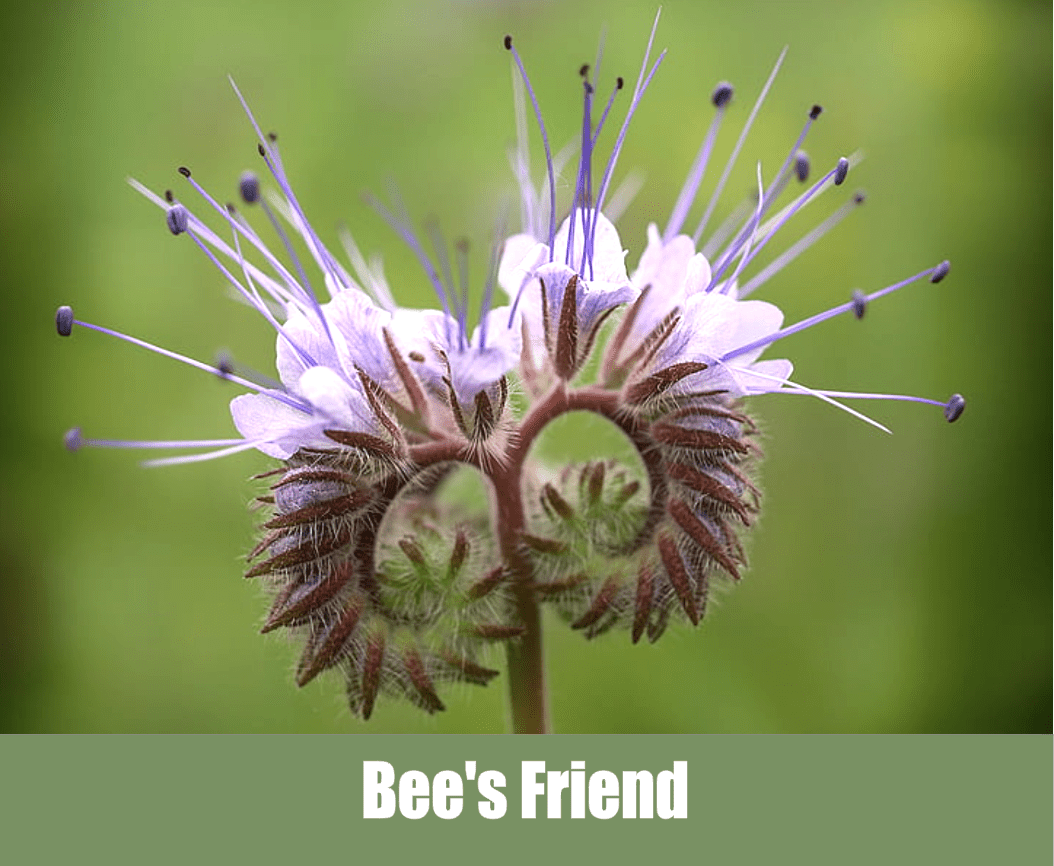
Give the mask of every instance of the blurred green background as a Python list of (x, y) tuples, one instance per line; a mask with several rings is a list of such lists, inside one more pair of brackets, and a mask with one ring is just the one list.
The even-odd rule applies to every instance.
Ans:
[[(258, 637), (266, 602), (240, 574), (254, 534), (249, 476), (271, 465), (261, 454), (157, 471), (140, 469), (137, 452), (63, 451), (62, 432), (78, 424), (91, 436), (166, 438), (230, 435), (230, 386), (92, 332), (60, 342), (52, 325), (55, 306), (69, 302), (80, 316), (209, 361), (219, 347), (270, 371), (274, 341), (265, 323), (227, 297), (221, 278), (191, 244), (170, 237), (158, 212), (124, 184), (130, 174), (156, 189), (177, 185), (181, 163), (222, 199), (232, 196), (239, 172), (257, 164), (252, 133), (225, 79), (232, 73), (266, 126), (280, 132), (286, 164), (313, 223), (330, 241), (345, 220), (364, 249), (384, 251), (389, 276), (404, 304), (427, 303), (430, 290), (413, 260), (359, 195), (396, 179), (415, 216), (437, 215), (450, 235), (466, 233), (485, 244), (502, 190), (512, 188), (504, 151), (514, 135), (505, 32), (516, 34), (557, 147), (575, 135), (579, 106), (578, 64), (591, 59), (606, 28), (605, 74), (636, 77), (655, 3), (282, 3), (19, 6), (3, 12), (0, 238), (5, 309), (0, 516), (0, 728), (7, 731), (216, 731), (503, 732), (504, 682), (446, 693), (448, 712), (433, 718), (389, 700), (365, 726), (347, 715), (336, 679), (297, 690), (290, 674), (297, 650), (279, 636)], [(720, 78), (737, 84), (737, 101), (718, 150), (725, 154), (781, 47), (791, 50), (724, 200), (728, 206), (750, 185), (757, 158), (770, 168), (786, 153), (813, 101), (827, 109), (807, 144), (817, 166), (860, 148), (868, 156), (849, 180), (871, 194), (865, 208), (758, 294), (781, 305), (791, 321), (950, 258), (954, 272), (941, 286), (920, 285), (873, 305), (863, 323), (842, 317), (783, 343), (801, 381), (832, 388), (968, 397), (967, 413), (952, 427), (932, 407), (872, 403), (873, 414), (895, 430), (889, 437), (816, 401), (770, 395), (752, 403), (765, 431), (764, 514), (750, 541), (751, 571), (696, 632), (676, 627), (655, 646), (631, 646), (624, 632), (590, 643), (550, 620), (546, 646), (557, 732), (1012, 732), (1051, 730), (1051, 584), (1046, 465), (1050, 386), (1050, 260), (1041, 242), (1050, 228), (1050, 4), (970, 2), (780, 2), (665, 2), (656, 45), (670, 51), (635, 121), (619, 166), (645, 170), (648, 182), (620, 227), (635, 263), (650, 218), (664, 222), (711, 115), (706, 97)], [(788, 231), (781, 250), (835, 206), (833, 197)], [(577, 447), (567, 432), (547, 447)]]

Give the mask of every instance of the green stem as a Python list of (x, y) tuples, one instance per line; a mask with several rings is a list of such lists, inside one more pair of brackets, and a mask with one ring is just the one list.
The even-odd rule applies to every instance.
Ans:
[[(652, 488), (652, 513), (665, 497), (665, 486), (644, 428), (630, 416), (619, 413), (617, 392), (593, 388), (568, 392), (565, 382), (560, 382), (526, 414), (502, 462), (483, 462), (465, 445), (446, 440), (412, 447), (411, 454), (418, 466), (455, 459), (473, 465), (490, 478), (495, 498), (496, 526), (502, 558), (508, 571), (519, 623), (525, 630), (521, 636), (507, 644), (509, 698), (513, 733), (550, 733), (550, 726), (545, 678), (541, 615), (534, 588), (533, 564), (523, 550), (521, 538), (526, 528), (526, 515), (523, 503), (522, 474), (527, 455), (536, 437), (549, 422), (568, 411), (585, 410), (604, 416), (619, 426), (636, 446), (647, 469)], [(649, 516), (634, 547), (653, 530), (655, 521)]]

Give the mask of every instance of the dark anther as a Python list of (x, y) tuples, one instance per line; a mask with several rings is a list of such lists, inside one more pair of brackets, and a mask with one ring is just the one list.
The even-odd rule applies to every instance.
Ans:
[(178, 235), (186, 232), (189, 226), (189, 214), (185, 207), (181, 205), (175, 205), (166, 212), (166, 222), (169, 229), (173, 235)]
[(413, 362), (421, 363), (425, 361), (425, 356), (419, 352), (413, 351), (408, 352), (408, 356)]
[(853, 204), (859, 205), (865, 202), (866, 198), (866, 193), (863, 191), (857, 191), (853, 197)]
[(262, 143), (258, 143), (257, 148), (258, 152), (261, 157), (266, 157), (266, 149)]
[(810, 161), (808, 155), (803, 151), (799, 151), (795, 157), (794, 169), (796, 178), (800, 183), (804, 183), (808, 178), (810, 171)]
[(857, 289), (853, 291), (852, 300), (852, 309), (855, 316), (858, 320), (863, 318), (866, 312), (868, 300), (865, 294), (861, 290)]
[(843, 183), (849, 171), (849, 161), (844, 157), (839, 159), (834, 175), (834, 184), (837, 186)]
[(817, 119), (823, 111), (823, 107), (815, 103), (810, 110), (809, 114), (809, 118), (813, 120)]
[(712, 94), (711, 101), (716, 108), (723, 108), (731, 100), (733, 93), (733, 88), (728, 82), (721, 82), (715, 88)]
[(74, 321), (72, 309), (70, 306), (60, 306), (57, 311), (56, 316), (56, 325), (58, 334), (64, 337), (68, 337), (71, 333)]
[(191, 173), (190, 169), (185, 166), (179, 166), (178, 171), (183, 177), (187, 178), (191, 178)]
[(268, 140), (272, 143), (276, 143), (278, 138), (277, 133), (273, 131), (269, 131), (267, 135)]
[(221, 352), (216, 356), (215, 366), (217, 375), (221, 378), (226, 379), (233, 375), (235, 368), (233, 358), (225, 352)]
[(948, 401), (944, 408), (944, 416), (949, 423), (956, 421), (962, 414), (965, 408), (966, 402), (964, 397), (956, 392)]
[(584, 78), (588, 75), (589, 69), (589, 64), (582, 64), (579, 70), (579, 76)]
[(946, 277), (950, 270), (950, 262), (945, 260), (936, 267), (929, 281), (934, 284), (938, 283)]
[(83, 443), (81, 434), (81, 430), (78, 426), (66, 432), (64, 439), (65, 448), (72, 452), (79, 450)]
[(511, 35), (506, 35), (504, 38), (503, 43), (506, 50), (511, 50), (512, 44), (512, 39)]
[(619, 90), (623, 89), (624, 85), (624, 80), (622, 76), (618, 76), (616, 80), (616, 88)]
[(171, 189), (166, 189), (164, 193), (164, 197), (166, 201), (170, 204), (174, 203), (174, 195)]
[(258, 201), (260, 190), (258, 176), (250, 170), (242, 174), (239, 183), (239, 189), (242, 199), (248, 204), (253, 204)]

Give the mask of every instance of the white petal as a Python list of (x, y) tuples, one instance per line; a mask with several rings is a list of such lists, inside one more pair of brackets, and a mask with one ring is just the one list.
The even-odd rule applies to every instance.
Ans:
[(260, 394), (245, 394), (234, 398), (229, 406), (236, 429), (245, 439), (255, 443), (256, 448), (269, 456), (286, 460), (302, 447), (316, 443), (321, 433), (321, 425), (315, 416), (294, 409), (286, 404)]
[(701, 252), (693, 256), (688, 263), (685, 284), (686, 293), (691, 294), (705, 290), (709, 285), (712, 278), (711, 264)]
[(529, 234), (516, 234), (505, 240), (498, 270), (498, 285), (514, 300), (523, 284), (547, 255), (548, 248)]
[[(596, 222), (593, 227), (592, 268), (585, 267), (585, 274), (590, 280), (620, 284), (625, 284), (628, 280), (625, 264), (625, 253), (616, 228), (603, 214), (595, 215)], [(568, 241), (570, 235), (571, 217), (567, 217), (561, 225), (555, 236), (553, 246), (553, 262), (566, 262)], [(581, 209), (577, 209), (573, 214), (576, 220), (571, 261), (572, 266), (577, 268), (582, 261), (585, 238), (584, 234)], [(589, 218), (593, 218), (595, 214), (589, 211)]]
[(360, 368), (379, 384), (385, 386), (394, 374), (390, 357), (383, 338), (382, 329), (391, 323), (392, 315), (374, 303), (362, 292), (355, 290), (343, 290), (338, 292), (325, 307), (331, 330), (337, 331), (343, 339), (338, 344), (342, 370), (350, 378), (356, 374), (356, 368)]
[(317, 366), (309, 369), (301, 376), (298, 386), (299, 393), (315, 407), (321, 415), (325, 426), (355, 431), (368, 431), (375, 427), (374, 417), (364, 394), (359, 387), (354, 386), (332, 369), (327, 367)]
[[(691, 238), (685, 235), (677, 235), (668, 244), (663, 243), (657, 226), (653, 223), (648, 226), (648, 244), (632, 279), (633, 285), (640, 290), (650, 284), (654, 289), (665, 293), (679, 290), (685, 287), (689, 266), (695, 255), (695, 247)], [(704, 264), (706, 258), (700, 255)]]
[[(316, 313), (312, 311), (305, 313), (293, 309), (282, 328), (284, 335), (277, 336), (276, 353), (276, 365), (281, 381), (289, 388), (295, 388), (302, 374), (312, 365), (339, 367), (340, 363), (337, 352), (325, 331)], [(306, 361), (291, 343), (310, 356), (312, 363)]]

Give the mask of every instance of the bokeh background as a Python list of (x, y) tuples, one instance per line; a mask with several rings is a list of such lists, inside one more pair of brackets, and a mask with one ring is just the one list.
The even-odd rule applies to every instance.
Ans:
[[(513, 134), (509, 61), (500, 37), (515, 33), (557, 145), (576, 134), (579, 106), (578, 70), (606, 31), (605, 74), (635, 77), (656, 5), (596, 2), (46, 4), (5, 7), (0, 65), (0, 272), (3, 283), (0, 508), (0, 728), (7, 731), (503, 732), (504, 682), (446, 693), (448, 711), (434, 718), (386, 701), (367, 725), (348, 717), (335, 678), (297, 690), (290, 675), (297, 650), (279, 636), (258, 637), (266, 602), (240, 574), (254, 534), (249, 476), (270, 467), (261, 454), (157, 471), (140, 469), (136, 452), (63, 451), (62, 432), (81, 424), (87, 435), (156, 438), (230, 436), (229, 385), (85, 330), (64, 342), (54, 335), (55, 306), (208, 361), (223, 347), (255, 367), (272, 370), (273, 340), (266, 325), (228, 297), (220, 277), (190, 243), (170, 237), (158, 212), (124, 184), (129, 174), (157, 189), (178, 185), (182, 163), (221, 198), (232, 197), (239, 172), (257, 164), (253, 134), (225, 79), (233, 74), (267, 127), (279, 131), (286, 163), (313, 222), (330, 241), (345, 220), (364, 249), (384, 251), (389, 277), (406, 305), (427, 303), (429, 290), (413, 259), (360, 197), (395, 178), (414, 214), (486, 243), (503, 190), (512, 190), (505, 154)], [(751, 572), (696, 631), (675, 627), (655, 646), (631, 646), (624, 633), (589, 643), (552, 620), (546, 630), (554, 725), (559, 732), (1028, 732), (1051, 730), (1051, 571), (1046, 451), (1050, 425), (1050, 260), (1042, 241), (1050, 228), (1051, 12), (1047, 3), (881, 0), (864, 4), (666, 1), (656, 45), (670, 51), (631, 129), (620, 167), (645, 171), (646, 185), (620, 227), (635, 262), (649, 219), (664, 221), (711, 116), (706, 97), (720, 78), (737, 84), (737, 101), (718, 149), (726, 154), (780, 48), (791, 49), (724, 201), (729, 206), (751, 185), (755, 159), (771, 167), (788, 149), (813, 101), (827, 107), (807, 146), (818, 166), (861, 148), (867, 157), (849, 179), (871, 197), (846, 225), (767, 285), (760, 296), (781, 305), (791, 321), (950, 258), (953, 275), (939, 286), (920, 285), (873, 305), (863, 323), (846, 316), (784, 342), (801, 381), (827, 387), (969, 398), (967, 413), (952, 427), (930, 406), (870, 404), (895, 433), (889, 437), (816, 401), (771, 395), (752, 404), (766, 431), (763, 516), (750, 541)], [(545, 445), (583, 457), (592, 430), (571, 424)], [(785, 235), (791, 242), (836, 204), (832, 196)]]

